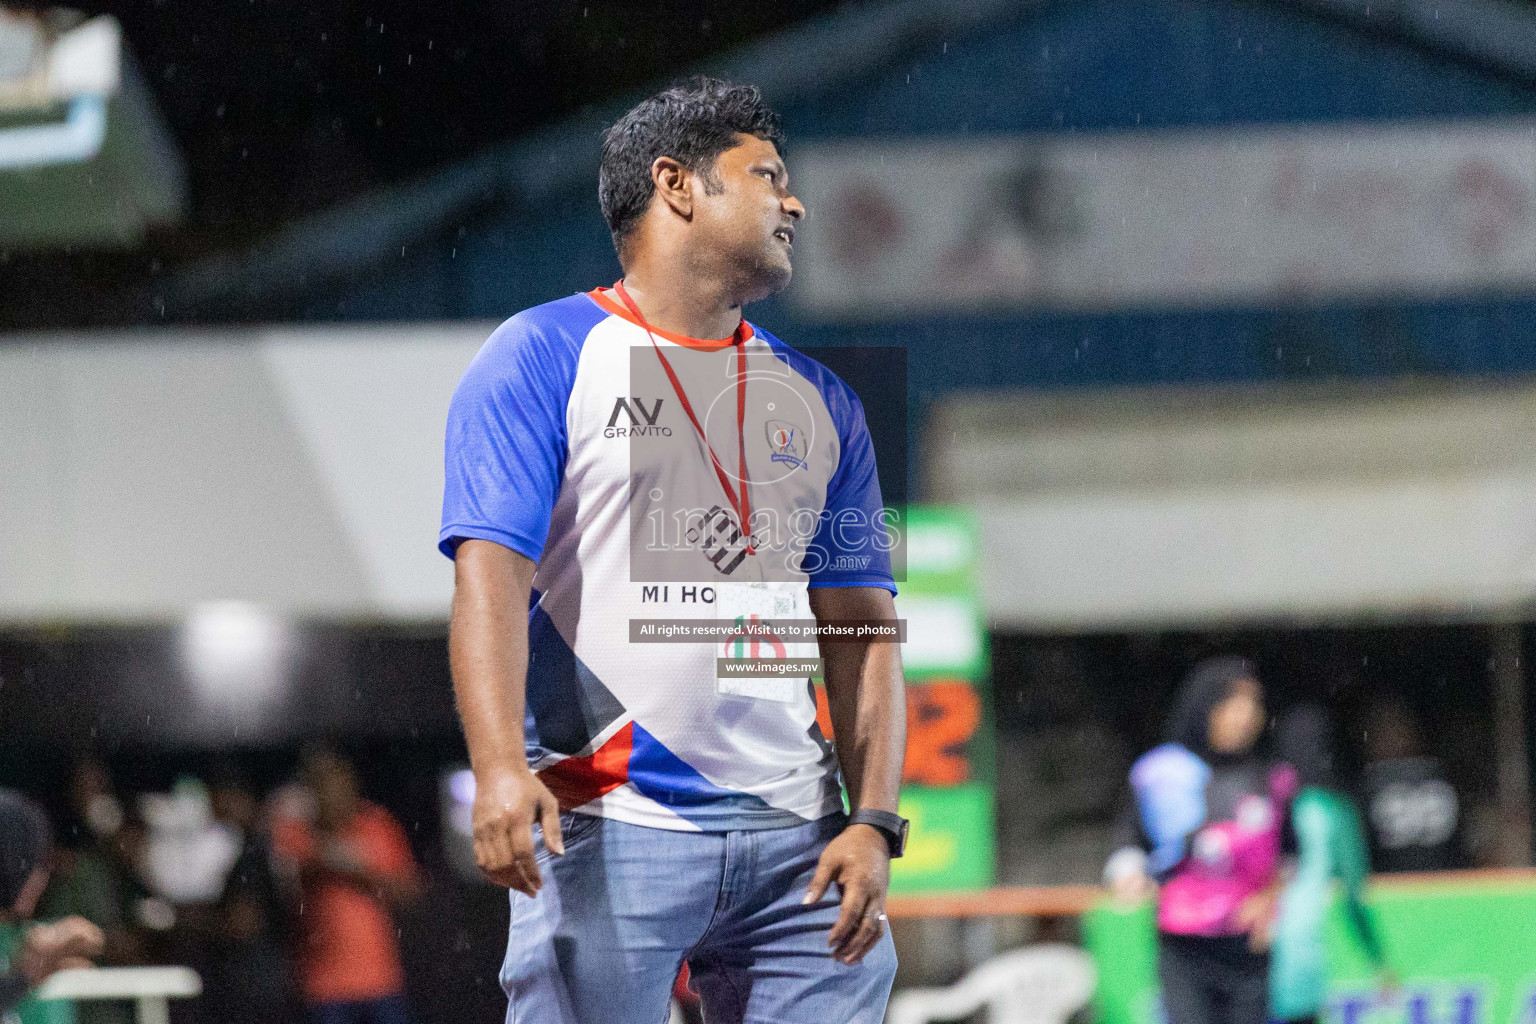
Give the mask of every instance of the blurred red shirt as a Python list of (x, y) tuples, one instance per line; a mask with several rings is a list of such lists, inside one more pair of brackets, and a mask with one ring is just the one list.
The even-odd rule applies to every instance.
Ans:
[[(345, 880), (323, 877), (304, 886), (299, 917), (301, 983), (306, 1002), (367, 1001), (404, 993), (404, 979), (394, 921), (382, 899)], [(403, 879), (414, 876), (416, 869), (404, 831), (387, 810), (363, 801), (349, 825), (337, 835), (372, 872)], [(293, 817), (279, 817), (272, 825), (275, 853), (301, 866), (318, 862), (321, 851), (310, 823)]]

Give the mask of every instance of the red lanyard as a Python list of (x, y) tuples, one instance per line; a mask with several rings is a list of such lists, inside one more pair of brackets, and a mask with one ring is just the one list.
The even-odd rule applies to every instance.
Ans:
[(641, 326), (645, 328), (658, 358), (686, 415), (696, 430), (707, 451), (733, 511), (739, 516), (739, 526), (747, 541), (746, 554), (755, 554), (750, 525), (751, 511), (748, 474), (744, 442), (744, 420), (747, 377), (746, 334), (745, 320), (737, 327), (731, 343), (737, 349), (737, 410), (739, 479), (741, 486), (739, 498), (720, 460), (713, 450), (678, 377), (660, 348), (652, 329), (620, 279), (613, 288)]

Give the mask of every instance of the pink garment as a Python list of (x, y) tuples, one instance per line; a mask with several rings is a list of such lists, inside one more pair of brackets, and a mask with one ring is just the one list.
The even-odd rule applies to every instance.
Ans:
[(1158, 929), (1169, 934), (1213, 937), (1243, 934), (1235, 919), (1239, 908), (1248, 898), (1264, 890), (1275, 880), (1279, 867), (1285, 810), (1297, 789), (1296, 772), (1288, 765), (1279, 766), (1268, 772), (1268, 794), (1250, 794), (1239, 799), (1232, 819), (1206, 823), (1191, 837), (1188, 855), (1162, 887), (1158, 911)]

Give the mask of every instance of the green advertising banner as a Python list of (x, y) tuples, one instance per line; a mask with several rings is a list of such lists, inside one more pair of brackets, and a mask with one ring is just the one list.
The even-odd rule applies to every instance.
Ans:
[[(912, 821), (907, 854), (892, 864), (892, 893), (911, 893), (986, 889), (995, 880), (994, 739), (988, 686), (989, 657), (976, 577), (977, 537), (973, 516), (961, 510), (911, 506), (901, 523), (906, 560), (906, 578), (898, 582), (897, 611), (908, 627), (902, 653), (907, 689), (907, 745), (900, 812)], [(833, 736), (823, 688), (817, 685), (818, 720), (824, 733)]]
[(995, 879), (994, 742), (988, 683), (989, 659), (976, 575), (978, 545), (975, 519), (964, 510), (912, 507), (905, 518), (906, 580), (898, 584), (897, 612), (908, 624), (902, 659), (908, 684), (908, 744), (901, 811), (912, 823), (907, 856), (893, 863), (892, 893), (906, 893), (985, 889)]
[[(1372, 887), (1370, 898), (1390, 967), (1400, 981), (1392, 991), (1381, 991), (1337, 904), (1330, 914), (1328, 940), (1335, 973), (1326, 1015), (1331, 1024), (1536, 1024), (1536, 876), (1492, 872), (1487, 875), (1452, 875), (1443, 880), (1383, 882)], [(1162, 1024), (1155, 971), (1155, 936), (1150, 906), (1125, 911), (1104, 903), (1083, 916), (1083, 938), (1100, 971), (1095, 1007), (1097, 1024)]]
[(904, 787), (899, 813), (912, 821), (906, 856), (892, 863), (892, 893), (905, 893), (988, 889), (995, 879), (995, 817), (993, 791), (991, 785), (969, 784), (951, 787)]
[(974, 517), (962, 510), (915, 506), (908, 509), (904, 524), (905, 533), (906, 579), (898, 583), (897, 609), (908, 622), (907, 642), (903, 648), (903, 662), (909, 682), (936, 677), (960, 678), (977, 685), (985, 680), (988, 668), (986, 637), (976, 573), (978, 542)]

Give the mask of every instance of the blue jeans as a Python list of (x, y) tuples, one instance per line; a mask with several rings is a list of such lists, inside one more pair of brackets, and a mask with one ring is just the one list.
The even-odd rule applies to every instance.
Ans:
[(842, 814), (791, 828), (713, 833), (668, 831), (583, 815), (561, 814), (567, 854), (553, 858), (539, 840), (537, 856), (545, 884), (536, 898), (512, 891), (509, 944), (500, 979), (509, 1000), (507, 1024), (661, 1024), (667, 1019), (671, 984), (686, 958), (709, 1024), (874, 1024), (882, 1022), (897, 963), (889, 930), (858, 965), (843, 965), (832, 958), (826, 938), (840, 911), (836, 885), (817, 904), (800, 905), (823, 847), (845, 826)]
[(402, 994), (374, 1000), (314, 1003), (307, 1006), (305, 1011), (308, 1024), (415, 1024), (406, 998)]

